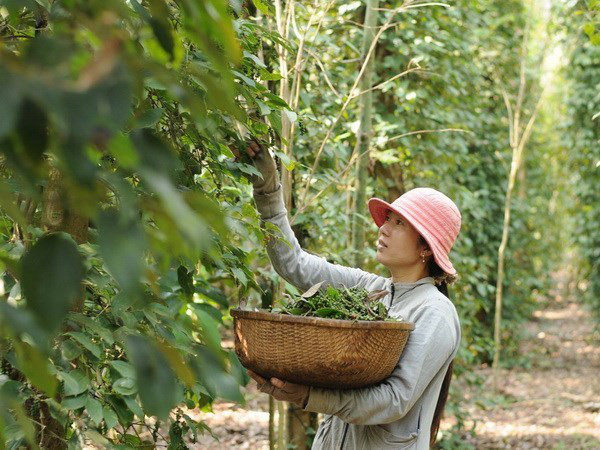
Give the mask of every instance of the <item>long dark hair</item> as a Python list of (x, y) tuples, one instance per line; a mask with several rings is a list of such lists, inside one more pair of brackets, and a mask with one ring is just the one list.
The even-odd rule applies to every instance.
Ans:
[[(444, 378), (436, 405), (434, 414), (430, 430), (430, 448), (434, 448), (442, 417), (449, 393), (449, 389), (452, 377), (453, 365), (453, 361), (451, 361), (448, 367)], [(435, 278), (443, 275), (443, 271), (434, 260), (432, 256), (428, 263), (429, 275)], [(447, 281), (442, 281), (441, 283), (436, 285), (440, 292), (450, 299)]]

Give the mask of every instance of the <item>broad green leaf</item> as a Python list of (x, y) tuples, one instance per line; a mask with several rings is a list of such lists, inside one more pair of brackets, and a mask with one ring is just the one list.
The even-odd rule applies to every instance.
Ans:
[(157, 40), (160, 44), (163, 49), (169, 54), (172, 61), (174, 57), (174, 48), (175, 42), (173, 36), (173, 32), (170, 25), (167, 20), (158, 20), (155, 18), (151, 18), (150, 22), (153, 32)]
[(282, 111), (286, 116), (288, 119), (290, 123), (294, 123), (297, 119), (297, 114), (294, 112), (284, 108)]
[(134, 379), (135, 377), (135, 371), (133, 367), (129, 362), (118, 360), (110, 361), (108, 363), (124, 377)]
[(84, 407), (86, 403), (88, 396), (86, 395), (81, 395), (73, 397), (65, 397), (61, 402), (61, 407), (71, 410), (76, 410)]
[(68, 339), (61, 342), (61, 351), (64, 358), (69, 361), (79, 357), (83, 352), (82, 348), (76, 344), (76, 343), (69, 339)]
[(177, 384), (175, 375), (166, 358), (160, 351), (145, 338), (140, 336), (130, 335), (125, 339), (125, 347), (127, 356), (135, 368), (139, 395), (145, 411), (149, 415), (155, 415), (161, 419), (165, 419), (177, 401)]
[(158, 347), (166, 358), (172, 368), (180, 379), (189, 387), (193, 386), (195, 382), (195, 378), (193, 373), (184, 359), (176, 349), (163, 342), (157, 342)]
[(100, 252), (111, 274), (120, 285), (126, 295), (135, 297), (140, 290), (140, 281), (144, 265), (144, 252), (146, 248), (146, 241), (140, 224), (129, 214), (121, 213), (115, 209), (108, 209), (101, 212), (97, 223), (99, 235), (98, 241), (100, 246)]
[(92, 341), (91, 338), (83, 333), (77, 332), (69, 332), (68, 335), (72, 337), (84, 347), (93, 354), (96, 358), (100, 358), (102, 354), (102, 350), (101, 347)]
[(83, 325), (90, 330), (94, 332), (110, 345), (114, 344), (114, 339), (112, 333), (110, 329), (104, 327), (100, 322), (93, 319), (80, 313), (69, 312), (69, 318), (78, 322)]
[(88, 395), (86, 399), (85, 408), (88, 414), (95, 424), (98, 425), (100, 424), (103, 418), (103, 409), (101, 403), (90, 395)]
[(39, 322), (47, 331), (54, 332), (58, 328), (73, 302), (83, 295), (81, 284), (83, 273), (82, 259), (74, 242), (66, 233), (55, 233), (43, 237), (28, 251), (24, 255), (21, 262), (22, 270), (21, 286), (28, 306)]
[(221, 306), (225, 308), (229, 307), (229, 302), (227, 298), (223, 293), (223, 292), (215, 288), (211, 287), (203, 288), (196, 285), (196, 291), (204, 296), (209, 299), (215, 302)]
[(147, 110), (140, 116), (138, 118), (135, 125), (139, 128), (148, 128), (154, 126), (160, 119), (164, 112), (164, 108), (152, 108)]
[(140, 157), (140, 162), (144, 169), (171, 178), (179, 167), (179, 163), (171, 146), (168, 144), (151, 129), (145, 128), (144, 129), (136, 130), (131, 133), (131, 139)]
[(189, 271), (183, 266), (179, 266), (177, 270), (177, 278), (180, 286), (183, 292), (185, 293), (186, 297), (191, 298), (194, 292), (193, 277), (194, 270)]
[(112, 386), (114, 391), (122, 395), (132, 395), (137, 392), (138, 388), (134, 379), (132, 378), (121, 378), (114, 382)]
[(52, 375), (49, 369), (49, 360), (35, 348), (24, 342), (15, 342), (15, 346), (18, 362), (18, 369), (25, 374), (27, 378), (32, 384), (46, 393), (49, 397), (53, 397), (56, 391), (58, 381), (54, 375)]
[(319, 317), (330, 317), (338, 315), (344, 315), (344, 313), (334, 308), (320, 308), (314, 312), (315, 315)]
[(43, 154), (47, 147), (49, 138), (48, 133), (48, 118), (46, 112), (36, 103), (27, 98), (22, 104), (17, 127), (17, 131), (24, 151), (28, 156), (31, 162), (38, 165), (42, 160)]
[(22, 405), (16, 402), (12, 402), (11, 406), (16, 416), (19, 425), (28, 443), (32, 449), (37, 449), (39, 448), (35, 439), (35, 430), (32, 422), (27, 415)]
[(231, 270), (236, 279), (240, 281), (244, 286), (247, 286), (248, 280), (248, 279), (245, 273), (242, 269), (235, 267), (231, 269)]
[(116, 414), (111, 407), (107, 406), (106, 405), (103, 409), (103, 415), (104, 419), (107, 429), (111, 429), (115, 427), (118, 423), (118, 418)]
[(45, 353), (49, 353), (48, 342), (48, 336), (45, 330), (38, 324), (33, 315), (28, 309), (14, 307), (5, 302), (0, 302), (0, 324), (11, 330), (16, 336), (21, 337), (21, 335), (29, 335), (40, 350)]
[(200, 325), (200, 331), (205, 343), (215, 354), (219, 354), (221, 351), (221, 340), (218, 327), (218, 323), (206, 312), (200, 309), (194, 309)]
[(144, 412), (140, 406), (137, 402), (133, 397), (125, 396), (123, 399), (127, 406), (138, 418), (143, 419), (145, 416)]
[(21, 86), (17, 77), (7, 71), (5, 67), (0, 63), (0, 98), (2, 98), (2, 102), (0, 102), (0, 139), (9, 133), (13, 128), (17, 119), (20, 110), (21, 94)]
[(139, 162), (140, 158), (129, 136), (122, 133), (116, 133), (108, 145), (108, 149), (115, 157), (120, 165), (125, 168), (130, 169), (134, 168)]
[(204, 346), (197, 347), (198, 356), (193, 360), (195, 369), (198, 374), (198, 378), (207, 389), (212, 396), (216, 396), (244, 404), (244, 399), (239, 390), (239, 386), (234, 377), (225, 371), (224, 361), (220, 360), (213, 351)]
[(158, 194), (165, 208), (171, 217), (185, 236), (195, 247), (199, 247), (207, 241), (208, 236), (206, 224), (196, 212), (192, 210), (188, 204), (184, 201), (183, 197), (174, 187), (168, 178), (158, 173), (146, 173), (143, 180), (149, 185), (152, 190)]
[(268, 3), (267, 3), (262, 0), (252, 0), (252, 2), (258, 10), (262, 12), (264, 15), (269, 16), (270, 14), (269, 7)]
[(75, 396), (87, 391), (90, 386), (90, 381), (88, 377), (80, 370), (73, 370), (69, 372), (65, 372), (59, 371), (58, 376), (63, 380), (64, 384), (64, 389), (65, 395), (70, 396)]

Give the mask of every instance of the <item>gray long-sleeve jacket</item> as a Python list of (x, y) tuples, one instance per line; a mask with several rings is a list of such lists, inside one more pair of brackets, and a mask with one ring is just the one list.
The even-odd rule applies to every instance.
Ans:
[(451, 361), (457, 353), (461, 336), (458, 316), (454, 306), (434, 285), (432, 276), (413, 283), (393, 283), (391, 279), (361, 270), (330, 263), (323, 258), (305, 251), (300, 246), (290, 226), (280, 184), (278, 189), (271, 193), (254, 195), (262, 220), (271, 222), (280, 228), (285, 239), (292, 244), (291, 248), (283, 241), (271, 239), (267, 244), (267, 251), (275, 271), (294, 286), (304, 290), (321, 281), (337, 286), (342, 284), (348, 287), (359, 285), (370, 291), (384, 289), (390, 290), (390, 294), (381, 300), (389, 308), (389, 315), (393, 317), (401, 316), (415, 325), (399, 362), (390, 376), (378, 384), (360, 389), (340, 390), (311, 387), (306, 410), (326, 414), (315, 437), (312, 449), (367, 449), (371, 450), (396, 449), (429, 449), (430, 428), (443, 379)]

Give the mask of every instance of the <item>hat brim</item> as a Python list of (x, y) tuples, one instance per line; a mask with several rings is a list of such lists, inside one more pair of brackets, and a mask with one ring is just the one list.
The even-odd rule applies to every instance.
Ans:
[(455, 275), (457, 273), (446, 253), (425, 228), (415, 220), (410, 211), (403, 208), (398, 208), (379, 198), (371, 198), (368, 202), (369, 211), (377, 227), (381, 227), (385, 221), (386, 216), (388, 211), (392, 211), (404, 217), (419, 233), (425, 240), (432, 251), (434, 259), (443, 271), (451, 275)]

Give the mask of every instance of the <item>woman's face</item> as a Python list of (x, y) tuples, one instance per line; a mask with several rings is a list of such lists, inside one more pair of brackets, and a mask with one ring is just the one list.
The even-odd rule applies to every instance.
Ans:
[[(426, 246), (420, 245), (419, 234), (415, 228), (401, 215), (388, 210), (386, 219), (379, 229), (379, 238), (377, 244), (377, 248), (376, 259), (382, 264), (391, 269), (406, 269), (413, 268), (417, 265), (423, 265), (421, 254), (424, 250)], [(426, 251), (426, 255), (430, 255), (431, 251)]]

